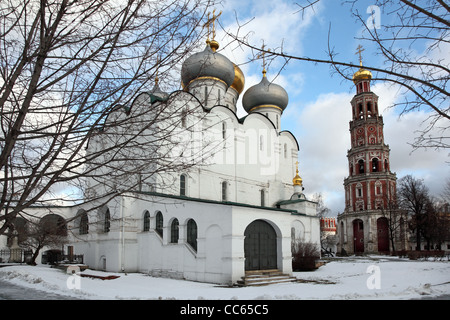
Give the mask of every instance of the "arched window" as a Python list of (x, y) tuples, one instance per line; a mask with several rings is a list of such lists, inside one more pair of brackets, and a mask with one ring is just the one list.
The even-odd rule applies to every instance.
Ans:
[(103, 231), (104, 233), (108, 233), (110, 230), (110, 221), (111, 217), (110, 216), (110, 212), (109, 208), (107, 208), (104, 216), (103, 227)]
[(382, 185), (380, 181), (377, 181), (375, 184), (375, 195), (381, 195), (382, 193)]
[(359, 169), (358, 167), (359, 171), (357, 171), (361, 174), (365, 172), (364, 166), (364, 162), (362, 159), (358, 161), (358, 165)]
[(180, 177), (180, 195), (182, 196), (186, 196), (186, 175), (182, 174)]
[(222, 121), (222, 139), (225, 140), (226, 138), (226, 132), (227, 128), (225, 120), (223, 123)]
[(162, 237), (163, 237), (163, 216), (161, 212), (159, 211), (157, 211), (155, 219), (156, 225), (155, 229), (156, 233)]
[(56, 214), (48, 214), (41, 219), (39, 223), (40, 230), (43, 234), (47, 234), (61, 236), (67, 236), (67, 227), (66, 222), (64, 218)]
[(196, 252), (197, 250), (197, 233), (198, 231), (196, 222), (192, 219), (190, 219), (187, 224), (187, 242)]
[(360, 103), (358, 105), (358, 112), (359, 114), (363, 113), (363, 105), (364, 104)]
[(372, 108), (372, 103), (371, 102), (367, 102), (367, 107), (368, 113), (373, 113)]
[(81, 215), (80, 219), (79, 232), (80, 235), (88, 234), (89, 228), (88, 216), (86, 212), (83, 212)]
[(186, 125), (187, 115), (187, 110), (185, 109), (183, 109), (181, 115), (181, 124), (182, 128), (186, 128), (187, 124)]
[(172, 222), (171, 225), (171, 233), (170, 242), (173, 243), (178, 243), (179, 235), (179, 224), (178, 219), (175, 218)]
[(221, 183), (222, 195), (222, 201), (227, 201), (227, 183), (228, 182), (224, 181)]
[(147, 211), (146, 210), (144, 214), (143, 225), (143, 229), (144, 233), (145, 231), (149, 231), (150, 229), (150, 213)]
[(363, 196), (362, 187), (362, 186), (359, 182), (356, 186), (356, 196), (359, 198)]
[(379, 163), (378, 158), (373, 158), (372, 161), (372, 172), (378, 172), (379, 170)]

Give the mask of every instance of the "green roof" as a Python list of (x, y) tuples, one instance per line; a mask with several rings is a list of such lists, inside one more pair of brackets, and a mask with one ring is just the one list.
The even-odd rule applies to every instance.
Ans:
[[(271, 207), (252, 205), (243, 203), (228, 201), (221, 201), (205, 199), (178, 195), (173, 195), (154, 192), (143, 192), (141, 191), (136, 193), (152, 196), (156, 196), (168, 198), (199, 202), (206, 203), (222, 205), (236, 206), (243, 207), (259, 209), (273, 211), (279, 211), (286, 212), (297, 215), (306, 215), (301, 213), (296, 210), (292, 209), (285, 209), (277, 207)], [(290, 199), (285, 201), (291, 201)], [(278, 201), (277, 206), (279, 202)]]

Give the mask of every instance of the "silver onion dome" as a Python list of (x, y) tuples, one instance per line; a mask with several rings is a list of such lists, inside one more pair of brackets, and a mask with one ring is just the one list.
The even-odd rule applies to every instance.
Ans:
[(226, 83), (227, 87), (230, 87), (233, 83), (235, 76), (234, 64), (226, 57), (212, 49), (208, 43), (204, 51), (196, 53), (186, 59), (182, 66), (181, 75), (183, 86), (188, 86), (194, 79), (202, 78), (220, 80)]
[(247, 113), (249, 113), (259, 108), (266, 107), (272, 107), (281, 110), (281, 113), (287, 107), (288, 101), (288, 95), (284, 88), (274, 83), (269, 82), (266, 76), (264, 75), (260, 83), (249, 88), (244, 94), (242, 102), (243, 106)]

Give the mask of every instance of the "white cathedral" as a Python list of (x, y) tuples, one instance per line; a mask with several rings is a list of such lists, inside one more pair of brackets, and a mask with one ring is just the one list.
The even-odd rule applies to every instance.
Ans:
[[(110, 199), (105, 206), (92, 202), (81, 206), (53, 208), (52, 213), (63, 217), (67, 222), (70, 251), (84, 255), (84, 262), (89, 268), (114, 272), (138, 272), (158, 276), (221, 284), (234, 284), (250, 270), (277, 269), (286, 274), (292, 274), (292, 245), (299, 241), (315, 243), (320, 249), (320, 223), (316, 213), (316, 202), (306, 200), (298, 170), (298, 142), (291, 132), (280, 130), (280, 119), (288, 103), (288, 95), (282, 87), (269, 81), (264, 70), (261, 82), (246, 90), (242, 99), (242, 106), (248, 114), (240, 119), (237, 115), (237, 101), (244, 88), (244, 76), (241, 69), (217, 51), (218, 43), (214, 40), (208, 41), (205, 49), (188, 57), (182, 65), (181, 78), (183, 89), (169, 94), (161, 91), (156, 81), (153, 91), (140, 93), (130, 106), (118, 108), (107, 119), (104, 130), (91, 138), (86, 152), (93, 154), (120, 142), (123, 135), (135, 133), (138, 128), (108, 126), (108, 122), (115, 123), (139, 116), (151, 117), (156, 113), (168, 115), (151, 130), (138, 133), (145, 139), (154, 139), (152, 147), (140, 151), (139, 159), (151, 158), (156, 153), (166, 155), (165, 159), (171, 159), (172, 168), (177, 168), (177, 158), (184, 161), (179, 170), (158, 168), (159, 162), (150, 164), (154, 173), (146, 177), (133, 173), (128, 178), (142, 180), (137, 189)], [(86, 192), (91, 195), (107, 187), (97, 172), (92, 179), (87, 179)], [(161, 132), (168, 132), (171, 127), (171, 139), (176, 145), (162, 144)], [(111, 178), (118, 169), (105, 165), (100, 173), (105, 177)], [(136, 169), (132, 163), (122, 163), (119, 170)], [(92, 160), (105, 161), (106, 154)], [(121, 179), (115, 186), (129, 183)], [(0, 247), (7, 242), (0, 239)], [(143, 108), (152, 112), (142, 112)], [(191, 162), (195, 165), (184, 165)]]

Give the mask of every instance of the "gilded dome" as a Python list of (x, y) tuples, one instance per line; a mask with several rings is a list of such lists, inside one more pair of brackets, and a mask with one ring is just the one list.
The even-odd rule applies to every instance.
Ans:
[(302, 186), (302, 181), (303, 181), (301, 177), (299, 176), (298, 161), (296, 163), (296, 174), (294, 178), (293, 179), (293, 185), (296, 186)]
[(235, 71), (233, 63), (227, 58), (214, 50), (219, 46), (216, 42), (214, 42), (212, 48), (209, 41), (206, 47), (202, 52), (196, 53), (186, 59), (182, 65), (181, 76), (183, 86), (187, 86), (194, 80), (199, 78), (212, 79), (223, 81), (229, 87), (233, 82), (235, 78)]
[(237, 94), (241, 94), (244, 88), (245, 84), (245, 78), (243, 73), (241, 69), (236, 65), (234, 65), (234, 69), (235, 75), (234, 80), (231, 86), (233, 88), (239, 93)]
[(263, 78), (260, 83), (249, 88), (245, 93), (243, 97), (242, 103), (245, 110), (249, 113), (258, 108), (265, 107), (272, 107), (278, 109), (282, 111), (287, 107), (288, 101), (288, 95), (284, 88), (274, 83), (269, 82), (267, 78), (264, 73)]
[(353, 78), (353, 82), (356, 84), (358, 81), (363, 80), (371, 80), (372, 78), (372, 73), (368, 70), (361, 68), (355, 73), (354, 72)]

